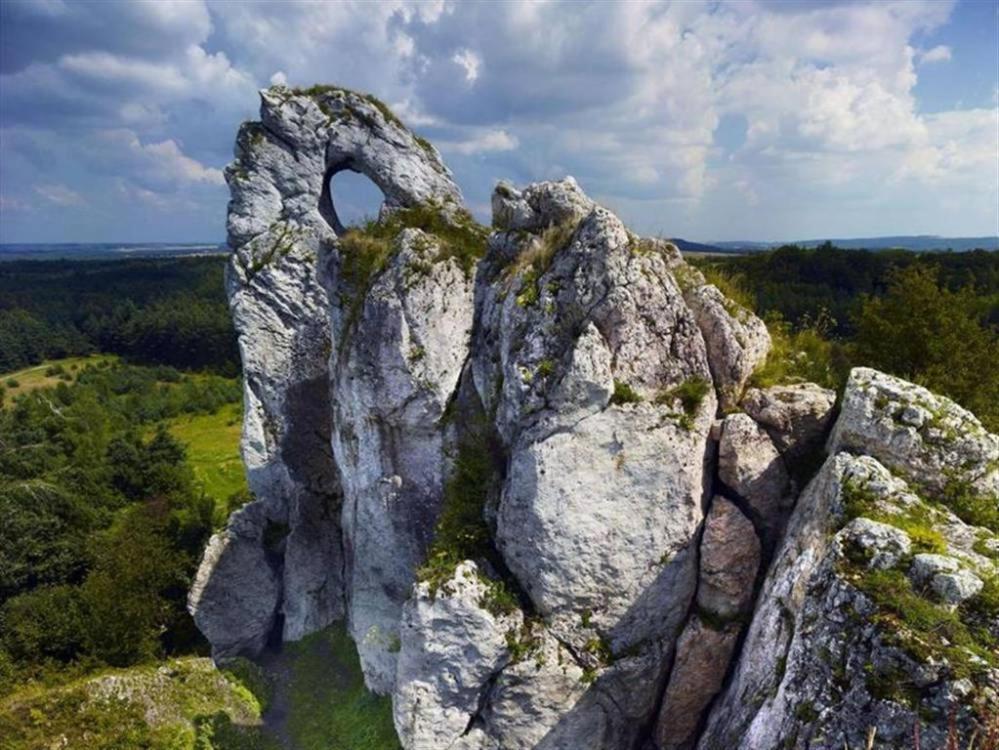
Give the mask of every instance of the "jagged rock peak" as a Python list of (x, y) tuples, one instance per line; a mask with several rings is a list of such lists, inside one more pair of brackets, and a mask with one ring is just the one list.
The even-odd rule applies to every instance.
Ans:
[[(273, 87), (262, 93), (261, 122), (243, 125), (227, 176), (231, 191), (227, 288), (243, 357), (245, 411), (242, 450), (254, 499), (209, 544), (189, 602), (217, 657), (256, 652), (275, 634), (288, 641), (343, 619), (355, 642), (368, 688), (393, 697), (394, 721), (405, 750), (666, 749), (860, 747), (871, 724), (879, 726), (881, 747), (900, 746), (918, 720), (926, 746), (943, 746), (951, 705), (961, 732), (997, 706), (999, 537), (967, 523), (970, 511), (998, 502), (999, 441), (957, 405), (913, 385), (868, 369), (853, 370), (837, 417), (834, 394), (810, 383), (745, 389), (771, 347), (765, 325), (686, 264), (673, 243), (637, 237), (570, 179), (494, 188), (492, 234), (472, 222), (437, 151), (411, 133), (375, 99), (342, 89)], [(386, 195), (378, 223), (344, 233), (329, 191), (330, 177), (343, 168), (367, 174)], [(921, 633), (912, 611), (940, 625)]]
[(381, 214), (425, 203), (459, 207), (462, 203), (461, 193), (433, 145), (409, 131), (387, 106), (374, 97), (329, 85), (297, 90), (278, 85), (261, 91), (261, 121), (243, 123), (237, 137), (234, 162), (227, 167), (226, 176), (232, 196), (227, 223), (230, 245), (238, 252), (241, 246), (279, 224), (290, 233), (312, 230), (326, 236), (344, 233), (329, 187), (332, 176), (345, 169), (366, 175), (385, 195)]

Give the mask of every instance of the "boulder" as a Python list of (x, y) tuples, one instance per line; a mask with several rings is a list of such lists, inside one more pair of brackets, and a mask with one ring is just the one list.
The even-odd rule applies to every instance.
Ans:
[(723, 620), (735, 618), (751, 609), (755, 581), (760, 562), (761, 546), (751, 521), (731, 502), (720, 496), (715, 496), (705, 522), (701, 542), (697, 602), (698, 607)]
[(719, 289), (712, 285), (696, 286), (685, 294), (686, 299), (703, 334), (707, 347), (710, 365), (722, 410), (729, 410), (736, 407), (742, 395), (743, 390), (754, 370), (764, 362), (771, 347), (771, 340), (765, 324), (750, 311), (725, 297)]
[(699, 726), (705, 710), (720, 690), (742, 628), (737, 622), (715, 628), (708, 626), (696, 615), (689, 621), (677, 643), (677, 651), (670, 678), (657, 719), (656, 730), (656, 744), (659, 750), (688, 750), (696, 745)]
[(789, 500), (790, 483), (788, 473), (783, 460), (766, 431), (746, 414), (739, 413), (730, 415), (724, 420), (718, 454), (718, 477), (724, 485), (747, 503), (749, 510), (766, 537), (765, 542), (772, 543), (783, 521), (784, 510)]
[(212, 656), (217, 661), (241, 655), (255, 656), (263, 648), (271, 634), (281, 595), (281, 582), (265, 549), (264, 537), (267, 523), (262, 506), (254, 504), (233, 513), (226, 529), (211, 536), (188, 595), (187, 605), (197, 626), (212, 646)]
[(979, 594), (984, 586), (983, 580), (962, 565), (958, 559), (945, 555), (924, 553), (915, 555), (909, 572), (914, 583), (918, 586), (929, 588), (946, 604), (956, 605)]
[(560, 181), (533, 183), (521, 191), (508, 182), (500, 181), (495, 187), (492, 197), (493, 227), (503, 230), (536, 231), (567, 222), (576, 224), (595, 208), (596, 204), (582, 192), (574, 178), (570, 176)]
[(740, 405), (752, 418), (764, 428), (789, 465), (809, 456), (822, 447), (828, 430), (831, 425), (836, 399), (836, 392), (812, 383), (773, 386), (768, 388), (751, 388), (746, 391)]
[(914, 484), (933, 493), (944, 493), (952, 484), (959, 484), (976, 493), (999, 500), (999, 437), (987, 432), (975, 416), (945, 397), (934, 394), (922, 387), (868, 368), (854, 368), (850, 374), (843, 397), (841, 412), (829, 440), (829, 452), (845, 450), (873, 456), (893, 471), (912, 480)]
[(911, 552), (911, 540), (906, 532), (891, 525), (861, 517), (850, 521), (839, 534), (842, 543), (848, 547), (846, 553), (854, 558), (863, 560), (867, 567), (875, 569), (889, 569), (895, 567)]
[(506, 614), (489, 611), (490, 584), (482, 579), (475, 563), (467, 561), (458, 565), (451, 578), (434, 589), (427, 582), (417, 584), (404, 608), (400, 630), (398, 669), (393, 700), (393, 712), (396, 731), (403, 746), (431, 750), (450, 748), (466, 731), (479, 710), (484, 694), (493, 678), (513, 660), (507, 638), (519, 636), (524, 620), (519, 610)]

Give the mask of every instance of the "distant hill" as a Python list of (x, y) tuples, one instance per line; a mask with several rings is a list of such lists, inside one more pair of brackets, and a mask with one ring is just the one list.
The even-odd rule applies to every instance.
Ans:
[(724, 253), (729, 254), (734, 253), (745, 252), (737, 248), (726, 248), (716, 244), (708, 244), (695, 242), (673, 237), (670, 241), (674, 243), (683, 253)]
[(0, 261), (25, 260), (54, 260), (59, 259), (82, 260), (125, 258), (140, 256), (169, 256), (173, 257), (195, 255), (223, 254), (229, 252), (224, 244), (201, 243), (10, 243), (0, 244)]
[(902, 249), (920, 252), (937, 250), (966, 251), (976, 249), (999, 250), (999, 236), (961, 237), (944, 237), (932, 235), (918, 235), (916, 236), (891, 236), (860, 238), (837, 238), (770, 242), (736, 241), (715, 242), (711, 244), (728, 251), (759, 251), (790, 244), (806, 247), (816, 247), (828, 241), (837, 247), (845, 249), (868, 249), (872, 250), (893, 249)]

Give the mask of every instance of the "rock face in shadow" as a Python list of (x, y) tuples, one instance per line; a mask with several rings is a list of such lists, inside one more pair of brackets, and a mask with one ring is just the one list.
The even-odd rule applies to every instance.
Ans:
[[(917, 722), (926, 747), (943, 746), (952, 707), (955, 727), (969, 737), (997, 709), (997, 535), (969, 524), (970, 515), (999, 503), (999, 440), (957, 405), (906, 382), (861, 367), (852, 373), (837, 417), (834, 393), (807, 382), (745, 389), (771, 347), (764, 323), (710, 286), (669, 241), (638, 237), (570, 179), (494, 188), (491, 232), (473, 222), (437, 152), (371, 97), (328, 86), (299, 91), (276, 86), (262, 93), (261, 122), (243, 124), (227, 176), (230, 187), (228, 292), (243, 355), (246, 406), (242, 447), (253, 498), (208, 545), (188, 602), (217, 659), (258, 652), (274, 635), (291, 641), (342, 619), (356, 644), (367, 688), (392, 697), (396, 730), (405, 750), (575, 750), (854, 747), (877, 725), (880, 748), (904, 746)], [(386, 197), (377, 220), (351, 232), (342, 227), (329, 179), (344, 168), (364, 173)]]

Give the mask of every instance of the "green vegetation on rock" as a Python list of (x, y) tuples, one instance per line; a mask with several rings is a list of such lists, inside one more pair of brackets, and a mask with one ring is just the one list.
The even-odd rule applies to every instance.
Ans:
[(0, 745), (6, 750), (34, 750), (57, 747), (97, 750), (123, 750), (142, 747), (148, 750), (278, 750), (278, 746), (260, 731), (260, 704), (244, 687), (237, 677), (217, 671), (209, 659), (189, 658), (168, 661), (160, 665), (110, 671), (55, 687), (32, 687), (0, 699)]
[(675, 415), (683, 429), (690, 430), (693, 426), (693, 421), (699, 410), (704, 398), (711, 390), (711, 383), (705, 378), (696, 377), (685, 381), (674, 387), (660, 393), (655, 399), (655, 403), (659, 405), (670, 405), (679, 401), (683, 413)]
[(471, 217), (463, 208), (424, 204), (394, 211), (382, 220), (371, 219), (360, 226), (348, 229), (338, 241), (341, 261), (341, 275), (351, 290), (346, 297), (349, 305), (346, 328), (350, 329), (359, 314), (368, 291), (380, 273), (384, 271), (397, 248), (396, 241), (400, 233), (407, 228), (418, 229), (437, 239), (438, 251), (432, 260), (438, 262), (453, 259), (467, 275), (471, 275), (476, 263), (485, 253), (488, 232)]
[[(500, 455), (498, 440), (482, 421), (471, 426), (459, 443), (451, 474), (445, 484), (443, 501), (434, 536), (425, 561), (417, 573), (418, 580), (428, 582), (432, 596), (454, 575), (455, 568), (464, 560), (484, 561), (497, 572), (506, 570), (502, 558), (496, 550), (484, 515), (488, 494), (498, 483)], [(480, 564), (480, 578), (487, 590), (481, 605), (495, 613), (510, 611), (518, 606), (518, 598), (506, 580), (490, 578), (482, 573)]]
[(630, 385), (622, 381), (614, 380), (614, 389), (610, 400), (610, 404), (617, 405), (632, 403), (638, 403), (643, 400), (640, 394)]

